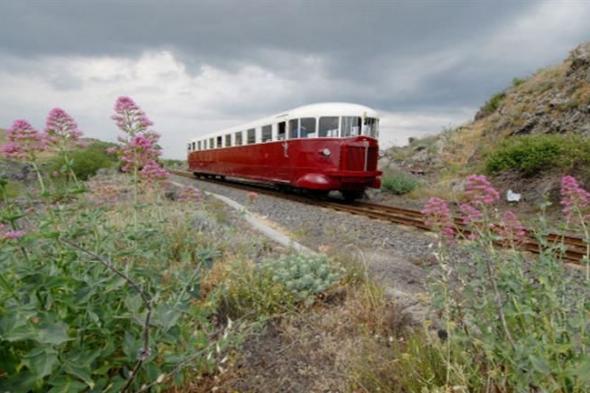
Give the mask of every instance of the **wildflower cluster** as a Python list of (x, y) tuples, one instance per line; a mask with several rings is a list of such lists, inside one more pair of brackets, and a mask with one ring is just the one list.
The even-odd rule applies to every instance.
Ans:
[(169, 176), (168, 172), (153, 160), (149, 160), (143, 167), (139, 173), (140, 176), (148, 183), (159, 182), (165, 180)]
[(485, 176), (481, 175), (471, 175), (466, 178), (465, 195), (473, 205), (478, 206), (490, 205), (499, 200), (499, 193), (491, 184)]
[(55, 146), (60, 150), (67, 148), (70, 145), (79, 141), (80, 137), (82, 136), (82, 132), (78, 129), (78, 125), (72, 117), (61, 108), (54, 108), (49, 113), (46, 120), (46, 126), (45, 131), (47, 143)]
[[(140, 176), (149, 182), (165, 179), (168, 175), (167, 173), (156, 161), (161, 152), (158, 143), (160, 135), (149, 128), (153, 123), (135, 102), (129, 97), (119, 97), (116, 102), (114, 108), (115, 113), (112, 117), (120, 130), (127, 135), (119, 139), (122, 145), (117, 151), (121, 158), (123, 171), (133, 173), (135, 177)], [(115, 153), (114, 148), (108, 152)]]
[(492, 228), (501, 238), (515, 243), (521, 243), (526, 240), (527, 234), (526, 229), (520, 221), (514, 212), (510, 211), (506, 211), (502, 216), (501, 223), (498, 225), (494, 225)]
[(33, 162), (35, 162), (37, 158), (37, 154), (46, 150), (47, 146), (46, 139), (43, 134), (42, 134), (31, 126), (31, 124), (24, 120), (16, 120), (7, 131), (7, 138), (9, 142), (1, 147), (2, 153), (9, 158)]
[(14, 230), (10, 229), (5, 225), (4, 224), (0, 224), (0, 240), (17, 240), (25, 236), (26, 232), (22, 230)]
[(433, 197), (428, 200), (422, 212), (426, 218), (426, 224), (439, 231), (442, 235), (448, 239), (453, 239), (455, 232), (452, 217), (447, 202), (440, 198)]
[(590, 218), (590, 212), (586, 212), (590, 207), (590, 193), (581, 187), (576, 180), (576, 179), (571, 176), (566, 176), (561, 179), (561, 204), (563, 208), (563, 212), (568, 222), (572, 220), (575, 214), (579, 213), (583, 214), (588, 213), (584, 219)]

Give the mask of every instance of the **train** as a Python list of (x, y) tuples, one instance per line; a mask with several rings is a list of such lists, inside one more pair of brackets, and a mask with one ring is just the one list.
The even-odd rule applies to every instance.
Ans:
[(382, 172), (378, 170), (379, 148), (378, 142), (379, 130), (379, 117), (376, 111), (366, 106), (348, 103), (320, 103), (299, 107), (268, 117), (192, 139), (188, 143), (188, 168), (196, 177), (207, 177), (234, 178), (270, 184), (278, 188), (303, 190), (317, 194), (326, 194), (332, 191), (339, 191), (345, 199), (351, 201), (362, 197), (367, 188), (380, 188)]

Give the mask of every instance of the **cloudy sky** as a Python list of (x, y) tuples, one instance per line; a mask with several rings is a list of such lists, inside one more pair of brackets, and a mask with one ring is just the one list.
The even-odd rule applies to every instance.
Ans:
[(514, 76), (525, 77), (540, 68), (561, 61), (576, 44), (590, 39), (590, 2), (586, 1), (421, 0), (409, 1), (296, 1), (210, 0), (177, 1), (1, 0), (0, 5), (0, 128), (7, 128), (15, 118), (25, 118), (41, 129), (47, 112), (57, 105), (71, 113), (88, 136), (114, 141), (118, 132), (110, 119), (114, 100), (121, 95), (131, 95), (154, 121), (167, 157), (183, 159), (186, 139), (305, 104), (323, 101), (344, 101), (369, 105), (382, 114), (382, 145), (404, 144), (409, 136), (431, 134), (468, 120), (490, 95), (508, 85)]

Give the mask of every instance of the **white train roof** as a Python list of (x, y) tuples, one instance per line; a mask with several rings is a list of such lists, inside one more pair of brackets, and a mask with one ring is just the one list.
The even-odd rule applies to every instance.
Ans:
[(333, 116), (356, 116), (363, 117), (378, 118), (378, 112), (373, 109), (363, 105), (349, 103), (327, 102), (302, 106), (267, 117), (252, 122), (241, 124), (241, 125), (221, 130), (191, 139), (191, 142), (245, 130), (253, 128), (258, 128), (267, 125), (295, 118), (310, 117)]

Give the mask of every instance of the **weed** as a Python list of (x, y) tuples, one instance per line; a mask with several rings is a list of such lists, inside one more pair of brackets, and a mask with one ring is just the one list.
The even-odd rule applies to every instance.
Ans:
[(506, 93), (504, 92), (499, 92), (494, 95), (486, 102), (482, 108), (482, 112), (488, 115), (495, 112), (501, 105), (506, 97)]

